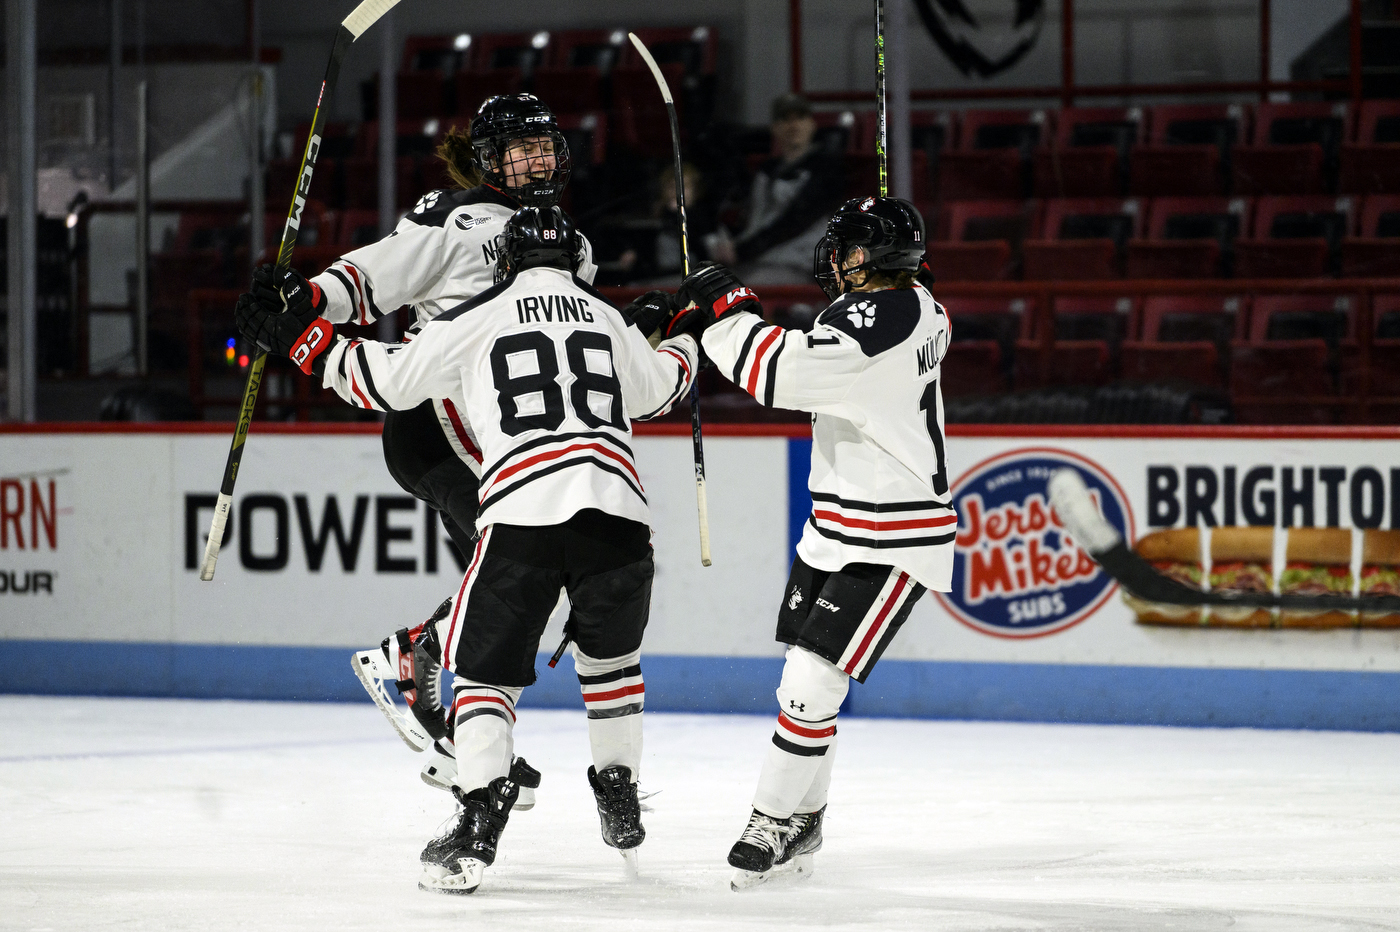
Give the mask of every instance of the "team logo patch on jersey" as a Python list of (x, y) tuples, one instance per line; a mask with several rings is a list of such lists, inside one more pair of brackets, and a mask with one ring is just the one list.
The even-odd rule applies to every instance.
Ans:
[(796, 610), (804, 599), (798, 586), (794, 586), (792, 590), (788, 605), (789, 610)]
[(455, 225), (460, 229), (465, 231), (473, 227), (487, 222), (487, 218), (482, 217), (478, 218), (471, 217), (469, 214), (464, 213), (457, 216), (455, 220)]
[(422, 197), (415, 206), (413, 210), (414, 214), (422, 214), (436, 206), (441, 194), (441, 191), (432, 191)]
[(876, 309), (872, 302), (863, 300), (853, 305), (846, 313), (853, 328), (874, 327)]
[(1097, 464), (1072, 452), (1032, 447), (1002, 454), (972, 468), (955, 482), (951, 495), (959, 518), (951, 592), (935, 594), (941, 604), (961, 622), (984, 633), (1004, 638), (1030, 638), (1061, 632), (1086, 619), (1108, 600), (1117, 584), (1068, 536), (1048, 503), (1047, 481), (1054, 472), (1067, 466), (1079, 471), (1104, 517), (1128, 540), (1134, 539), (1133, 519), (1126, 497), (1114, 479)]

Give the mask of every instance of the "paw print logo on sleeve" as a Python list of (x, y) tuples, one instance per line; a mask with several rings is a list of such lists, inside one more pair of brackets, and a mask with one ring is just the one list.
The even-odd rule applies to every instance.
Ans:
[(859, 301), (846, 312), (851, 324), (854, 328), (873, 327), (875, 320), (875, 305), (869, 301)]
[(432, 191), (422, 197), (415, 206), (413, 210), (414, 214), (421, 214), (432, 209), (436, 205), (441, 193), (440, 191)]

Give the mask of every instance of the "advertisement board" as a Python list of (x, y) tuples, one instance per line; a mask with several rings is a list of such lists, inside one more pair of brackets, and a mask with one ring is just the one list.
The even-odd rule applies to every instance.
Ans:
[[(1101, 428), (951, 428), (948, 473), (959, 518), (953, 590), (924, 597), (866, 685), (853, 690), (850, 710), (872, 714), (1400, 728), (1400, 631), (1354, 626), (1326, 630), (1145, 625), (1125, 604), (1118, 587), (1064, 532), (1046, 501), (1045, 482), (1057, 468), (1079, 470), (1105, 517), (1130, 541), (1154, 530), (1192, 526), (1343, 527), (1400, 529), (1400, 431)], [(296, 430), (258, 425), (250, 439), (215, 580), (201, 584), (197, 571), (228, 437), (220, 425), (105, 431), (94, 426), (0, 431), (0, 690), (358, 699), (347, 655), (425, 617), (459, 582), (463, 564), (432, 513), (389, 479), (374, 426)], [(634, 448), (653, 514), (658, 572), (646, 642), (649, 707), (767, 712), (781, 662), (772, 627), (795, 541), (811, 509), (804, 484), (810, 445), (804, 428), (710, 428), (706, 446), (714, 567), (699, 566), (689, 430), (644, 429)], [(577, 704), (577, 683), (540, 663), (541, 681), (526, 694), (538, 704)], [(552, 652), (561, 623), (556, 616), (540, 648)]]

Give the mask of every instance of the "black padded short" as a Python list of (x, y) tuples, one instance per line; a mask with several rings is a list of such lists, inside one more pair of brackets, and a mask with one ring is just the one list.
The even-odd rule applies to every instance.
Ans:
[(382, 431), (382, 441), (386, 466), (397, 483), (407, 492), (439, 511), (443, 525), (453, 542), (464, 557), (471, 553), (476, 532), (479, 480), (447, 440), (431, 399), (411, 410), (387, 412)]
[(835, 573), (817, 570), (795, 557), (778, 617), (776, 640), (812, 651), (863, 683), (925, 590), (906, 573), (889, 565), (851, 563)]
[(648, 618), (654, 568), (649, 529), (643, 524), (589, 509), (560, 525), (533, 527), (494, 524), (488, 529), (474, 553), (446, 633), (454, 673), (488, 685), (524, 687), (536, 681), (534, 666), (542, 634), (563, 590), (569, 597), (571, 609), (566, 630), (584, 653), (599, 660), (619, 657), (639, 649)]

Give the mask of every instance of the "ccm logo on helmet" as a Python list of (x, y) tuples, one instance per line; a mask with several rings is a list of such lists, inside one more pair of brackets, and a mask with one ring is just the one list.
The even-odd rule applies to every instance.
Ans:
[(745, 286), (731, 291), (714, 302), (713, 309), (717, 317), (741, 302), (747, 300), (756, 300), (756, 293)]

